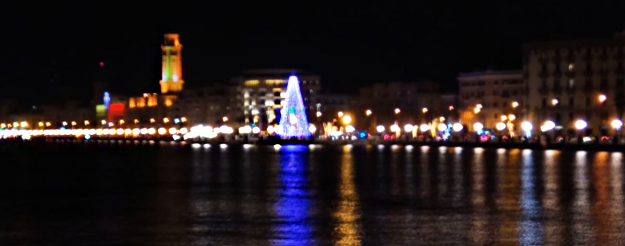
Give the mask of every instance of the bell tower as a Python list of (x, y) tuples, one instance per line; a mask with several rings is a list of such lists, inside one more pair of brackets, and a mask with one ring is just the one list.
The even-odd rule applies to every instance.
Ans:
[(182, 78), (181, 53), (182, 46), (179, 41), (179, 34), (164, 34), (164, 42), (161, 47), (162, 51), (162, 77), (160, 82), (161, 92), (162, 94), (175, 93), (182, 91), (184, 82)]

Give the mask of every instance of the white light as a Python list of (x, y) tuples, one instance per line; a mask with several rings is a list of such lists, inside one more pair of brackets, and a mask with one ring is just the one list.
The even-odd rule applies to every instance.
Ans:
[(244, 126), (239, 128), (239, 133), (242, 134), (248, 134), (252, 132), (252, 128), (249, 126)]
[(459, 132), (463, 129), (463, 125), (460, 123), (454, 123), (452, 127), (453, 131), (458, 132)]
[(616, 119), (612, 121), (611, 124), (612, 127), (617, 130), (621, 128), (623, 126), (623, 122), (620, 120)]
[(140, 129), (139, 128), (135, 128), (132, 130), (132, 134), (135, 135), (139, 135), (140, 133)]
[(349, 125), (345, 127), (346, 132), (350, 133), (355, 131), (355, 128), (353, 126)]
[(226, 126), (221, 126), (219, 129), (220, 132), (226, 134), (230, 134), (234, 132), (233, 129), (233, 128)]
[(118, 135), (123, 135), (124, 133), (124, 129), (119, 128), (119, 130), (118, 128), (116, 132), (117, 134)]
[(391, 132), (396, 132), (400, 131), (400, 129), (398, 125), (395, 124), (390, 127)]
[(587, 122), (583, 120), (577, 120), (575, 123), (575, 127), (579, 130), (581, 130), (587, 127)]
[(502, 131), (500, 130), (504, 130), (506, 128), (506, 124), (502, 122), (500, 122), (496, 124), (496, 129)]
[(283, 127), (280, 125), (276, 125), (273, 130), (275, 130), (273, 131), (277, 134), (282, 134), (283, 132)]
[(430, 126), (426, 124), (422, 124), (420, 127), (421, 131), (424, 132), (428, 131), (430, 128)]
[(314, 133), (316, 130), (316, 129), (315, 125), (311, 124), (310, 123), (309, 128), (310, 133)]
[(549, 131), (555, 128), (556, 124), (552, 121), (546, 121), (542, 127), (541, 126), (541, 130), (544, 131), (542, 132)]
[(259, 131), (261, 131), (259, 127), (256, 127), (252, 128), (252, 133), (257, 134), (261, 132)]
[(440, 132), (446, 131), (448, 127), (447, 126), (446, 124), (439, 124), (438, 127), (438, 131), (442, 131)]
[(267, 131), (270, 135), (271, 134), (274, 132), (274, 127), (271, 125), (267, 127)]
[(481, 131), (483, 128), (483, 124), (479, 122), (476, 122), (473, 126), (474, 130), (477, 132)]
[(151, 135), (155, 134), (156, 132), (155, 128), (151, 128), (149, 129), (148, 129), (147, 133)]
[(170, 133), (168, 134), (173, 134), (171, 135), (176, 134), (176, 129), (172, 127), (173, 128), (170, 128), (168, 132)]
[(164, 128), (159, 128), (158, 131), (159, 134), (162, 135), (166, 134), (167, 132), (168, 131)]
[(407, 132), (411, 132), (413, 129), (414, 128), (413, 125), (409, 124), (406, 124), (404, 128), (405, 131)]
[(522, 123), (521, 126), (522, 129), (527, 132), (532, 130), (533, 129), (533, 125), (530, 122), (526, 121)]
[(381, 133), (385, 131), (385, 127), (381, 125), (378, 125), (376, 128), (376, 130), (380, 133)]
[(600, 94), (598, 98), (600, 102), (601, 103), (602, 103), (607, 99), (606, 95), (602, 94), (601, 95)]

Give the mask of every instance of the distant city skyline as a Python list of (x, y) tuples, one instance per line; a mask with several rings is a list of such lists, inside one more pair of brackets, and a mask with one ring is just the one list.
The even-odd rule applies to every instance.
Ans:
[[(21, 25), (8, 25), (1, 43), (6, 47), (0, 53), (3, 58), (0, 72), (6, 82), (19, 91), (28, 91), (27, 97), (10, 90), (0, 91), (0, 99), (13, 98), (27, 104), (45, 103), (66, 95), (89, 98), (90, 89), (101, 61), (105, 63), (111, 90), (125, 94), (159, 91), (160, 67), (160, 48), (163, 33), (177, 32), (185, 45), (184, 60), (185, 82), (190, 88), (225, 82), (243, 70), (257, 68), (299, 68), (319, 75), (325, 92), (355, 94), (358, 87), (378, 82), (430, 80), (440, 83), (444, 90), (457, 90), (456, 76), (460, 73), (487, 69), (490, 65), (500, 69), (520, 69), (522, 64), (522, 43), (567, 39), (595, 39), (610, 38), (625, 27), (625, 20), (620, 11), (622, 2), (589, 4), (558, 2), (534, 4), (527, 2), (522, 5), (508, 4), (500, 6), (489, 2), (461, 3), (451, 7), (438, 4), (382, 4), (368, 7), (339, 3), (329, 5), (300, 7), (289, 5), (219, 3), (209, 8), (183, 7), (164, 15), (162, 11), (121, 9), (103, 6), (96, 12), (91, 9), (58, 5), (47, 7), (8, 6), (2, 10), (4, 22), (16, 21), (27, 15), (33, 17)], [(61, 88), (73, 88), (63, 94)]]

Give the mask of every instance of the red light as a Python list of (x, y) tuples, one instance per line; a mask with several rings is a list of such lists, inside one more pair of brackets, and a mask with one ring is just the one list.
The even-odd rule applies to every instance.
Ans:
[(114, 121), (117, 117), (123, 117), (124, 113), (125, 105), (122, 103), (113, 103), (109, 105), (108, 114), (108, 121), (110, 122)]

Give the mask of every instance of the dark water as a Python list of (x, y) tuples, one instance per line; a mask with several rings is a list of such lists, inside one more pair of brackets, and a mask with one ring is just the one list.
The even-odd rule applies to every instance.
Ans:
[(278, 151), (272, 146), (181, 146), (168, 144), (125, 144), (99, 145), (63, 144), (40, 146), (0, 146), (0, 245), (349, 245), (625, 245), (625, 217), (623, 189), (623, 154), (607, 152), (574, 152), (456, 148), (349, 146), (283, 146)]

